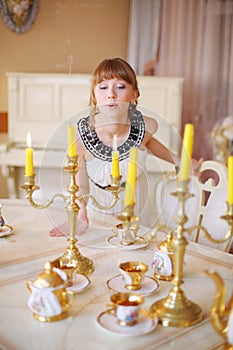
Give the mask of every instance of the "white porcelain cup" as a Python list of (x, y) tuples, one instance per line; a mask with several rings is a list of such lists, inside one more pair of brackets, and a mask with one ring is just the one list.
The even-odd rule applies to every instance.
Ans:
[(144, 301), (144, 297), (142, 295), (134, 293), (116, 293), (111, 296), (111, 301), (110, 303), (106, 305), (106, 312), (114, 316), (119, 324), (122, 326), (132, 326), (136, 324), (140, 312), (141, 306), (141, 305)]
[(121, 223), (112, 227), (112, 232), (117, 235), (118, 235), (120, 239), (122, 244), (130, 244), (134, 243), (137, 237), (137, 233), (139, 229), (139, 227), (140, 226), (133, 224), (128, 227), (126, 226)]
[(172, 252), (163, 252), (156, 248), (155, 251), (152, 263), (152, 267), (154, 271), (156, 277), (163, 280), (169, 280), (173, 278), (173, 257), (174, 253)]

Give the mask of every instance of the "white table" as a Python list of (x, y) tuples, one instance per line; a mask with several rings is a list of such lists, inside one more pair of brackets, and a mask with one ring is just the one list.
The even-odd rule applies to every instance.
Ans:
[[(97, 350), (120, 349), (124, 350), (155, 349), (163, 350), (167, 349), (178, 350), (185, 348), (195, 350), (222, 349), (223, 340), (214, 330), (209, 319), (209, 313), (215, 294), (215, 286), (213, 281), (202, 273), (204, 269), (211, 269), (219, 272), (223, 278), (227, 288), (227, 299), (231, 295), (233, 286), (233, 277), (232, 273), (233, 259), (232, 255), (193, 243), (188, 245), (185, 257), (184, 282), (182, 288), (189, 299), (197, 303), (202, 308), (204, 315), (204, 320), (195, 326), (187, 328), (166, 328), (159, 324), (154, 331), (146, 335), (131, 337), (127, 337), (106, 332), (98, 327), (96, 320), (97, 315), (104, 310), (105, 304), (109, 302), (112, 292), (107, 288), (106, 281), (118, 274), (118, 266), (120, 262), (130, 260), (143, 261), (149, 265), (148, 276), (153, 276), (153, 271), (150, 265), (153, 257), (155, 242), (141, 249), (135, 250), (125, 250), (109, 245), (106, 240), (112, 233), (108, 230), (91, 228), (79, 238), (79, 249), (81, 253), (94, 261), (95, 271), (89, 276), (91, 283), (87, 289), (76, 295), (69, 313), (69, 317), (61, 321), (52, 323), (42, 323), (36, 320), (27, 306), (29, 294), (26, 288), (26, 280), (35, 280), (42, 271), (45, 262), (61, 255), (64, 251), (68, 244), (65, 237), (49, 237), (48, 232), (52, 225), (50, 219), (45, 210), (40, 210), (33, 208), (24, 200), (2, 200), (3, 212), (8, 224), (13, 226), (15, 234), (8, 239), (0, 238), (1, 251), (0, 258), (0, 349), (15, 350), (73, 350), (77, 349), (86, 350), (93, 349)], [(154, 302), (166, 296), (172, 287), (171, 282), (161, 282), (159, 290), (155, 294), (145, 297), (144, 308), (149, 309)], [(61, 220), (65, 217), (64, 204), (50, 211)]]

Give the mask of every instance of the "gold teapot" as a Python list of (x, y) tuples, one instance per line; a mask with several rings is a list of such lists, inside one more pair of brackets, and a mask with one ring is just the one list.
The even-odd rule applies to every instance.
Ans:
[(40, 321), (45, 322), (51, 322), (60, 320), (66, 318), (68, 315), (68, 310), (72, 302), (75, 294), (71, 291), (66, 289), (67, 285), (67, 281), (66, 274), (62, 271), (53, 267), (51, 263), (47, 262), (44, 267), (44, 271), (39, 275), (35, 282), (27, 281), (26, 286), (30, 293), (30, 296), (28, 302), (28, 306), (33, 313), (34, 317)]
[(211, 278), (212, 278), (216, 285), (217, 289), (213, 305), (211, 309), (210, 316), (211, 321), (214, 328), (220, 336), (224, 338), (225, 342), (225, 349), (229, 350), (233, 350), (233, 293), (231, 296), (230, 300), (225, 304), (226, 291), (226, 287), (220, 275), (216, 272), (205, 271), (204, 272)]

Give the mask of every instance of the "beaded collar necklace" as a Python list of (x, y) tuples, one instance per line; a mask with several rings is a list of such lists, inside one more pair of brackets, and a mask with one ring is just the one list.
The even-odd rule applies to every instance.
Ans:
[[(96, 133), (95, 129), (90, 128), (89, 121), (89, 116), (79, 120), (77, 124), (81, 139), (84, 145), (89, 152), (96, 158), (106, 161), (111, 162), (112, 160), (112, 148), (102, 143), (98, 137)], [(127, 140), (121, 145), (116, 148), (119, 152), (119, 159), (122, 160), (129, 156), (129, 152), (132, 147), (139, 147), (141, 144), (145, 134), (145, 125), (143, 115), (138, 110), (129, 108), (130, 130)]]

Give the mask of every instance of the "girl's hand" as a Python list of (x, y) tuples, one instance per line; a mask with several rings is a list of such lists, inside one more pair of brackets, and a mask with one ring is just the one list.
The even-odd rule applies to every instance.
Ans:
[(191, 164), (192, 171), (193, 175), (197, 176), (199, 175), (199, 171), (201, 166), (203, 162), (203, 158), (201, 158), (197, 161), (196, 159), (192, 159)]

